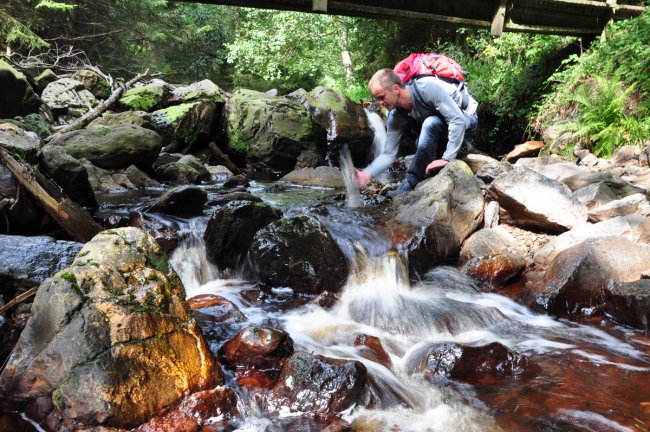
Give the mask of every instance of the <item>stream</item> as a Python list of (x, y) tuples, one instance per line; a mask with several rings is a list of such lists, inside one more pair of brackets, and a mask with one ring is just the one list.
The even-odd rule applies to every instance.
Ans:
[[(321, 217), (346, 256), (351, 270), (338, 302), (330, 311), (312, 304), (307, 296), (296, 295), (287, 287), (274, 287), (266, 300), (252, 304), (241, 293), (254, 287), (255, 283), (238, 278), (222, 278), (218, 269), (207, 261), (202, 238), (211, 210), (198, 218), (184, 219), (157, 216), (160, 221), (188, 233), (169, 260), (182, 279), (188, 298), (201, 294), (217, 294), (235, 303), (248, 320), (223, 326), (198, 318), (210, 348), (216, 353), (222, 343), (244, 327), (266, 324), (288, 331), (297, 349), (334, 358), (358, 360), (366, 366), (369, 376), (365, 406), (356, 406), (341, 415), (355, 430), (418, 431), (646, 431), (650, 430), (650, 338), (645, 333), (618, 326), (602, 318), (573, 322), (534, 312), (512, 300), (521, 286), (509, 286), (507, 296), (482, 292), (478, 283), (450, 266), (438, 266), (416, 281), (410, 281), (403, 252), (393, 243), (404, 235), (401, 227), (386, 226), (372, 208), (345, 207), (332, 190), (291, 186), (268, 192), (269, 183), (253, 182), (248, 190), (286, 213), (305, 213), (315, 203), (328, 208)], [(479, 376), (462, 381), (413, 373), (413, 362), (429, 345), (450, 342), (479, 347), (497, 341), (537, 365), (535, 373), (505, 377)], [(233, 431), (322, 430), (317, 423), (296, 419), (296, 412), (275, 419), (265, 418), (263, 402), (256, 395), (239, 388), (233, 376), (226, 374), (227, 384), (237, 390), (244, 419)], [(350, 341), (356, 335), (378, 338), (390, 360), (374, 361)], [(103, 202), (103, 212), (125, 212), (129, 199)]]

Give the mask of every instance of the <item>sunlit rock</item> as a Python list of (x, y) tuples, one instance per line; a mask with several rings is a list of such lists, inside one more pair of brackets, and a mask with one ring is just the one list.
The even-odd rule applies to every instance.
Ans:
[(409, 355), (406, 361), (406, 368), (411, 373), (420, 373), (429, 378), (433, 378), (438, 375), (469, 381), (477, 380), (484, 376), (499, 377), (518, 377), (539, 371), (539, 367), (525, 356), (512, 351), (500, 343), (495, 342), (487, 345), (475, 347), (452, 343), (436, 344), (425, 346)]
[(85, 158), (98, 167), (108, 169), (121, 169), (134, 165), (146, 170), (150, 168), (160, 152), (162, 144), (160, 136), (153, 131), (134, 125), (122, 125), (112, 127), (100, 126), (73, 131), (66, 133), (51, 143), (53, 145), (59, 145), (65, 148), (70, 155), (78, 159)]
[(148, 118), (148, 114), (144, 111), (125, 111), (120, 113), (106, 112), (100, 117), (92, 121), (87, 127), (102, 126), (133, 125), (140, 126), (146, 128), (152, 128)]
[(198, 100), (210, 100), (218, 104), (223, 104), (225, 100), (225, 92), (210, 80), (206, 79), (186, 86), (179, 86), (173, 89), (170, 96), (169, 103), (173, 104), (190, 102)]
[(324, 290), (337, 292), (346, 280), (348, 274), (347, 263), (341, 249), (323, 224), (313, 216), (304, 215), (289, 217), (273, 222), (257, 232), (249, 250), (249, 257), (254, 270), (262, 282), (272, 286), (285, 286), (293, 288), (295, 292), (317, 294)]
[(300, 185), (307, 186), (313, 186), (339, 188), (345, 187), (341, 171), (335, 167), (320, 166), (315, 168), (302, 168), (291, 172), (281, 178), (281, 180)]
[(35, 298), (31, 318), (0, 377), (0, 389), (4, 398), (29, 402), (39, 398), (52, 398), (48, 419), (59, 419), (63, 428), (69, 430), (92, 425), (133, 427), (157, 414), (164, 408), (179, 402), (184, 393), (214, 388), (222, 379), (219, 364), (208, 349), (185, 301), (185, 292), (180, 280), (153, 239), (141, 230), (132, 228), (103, 231), (84, 246), (71, 266), (47, 280), (40, 286)]
[(582, 187), (574, 191), (574, 196), (589, 209), (601, 206), (617, 199), (616, 195), (613, 192), (605, 183), (594, 183)]
[(325, 152), (326, 131), (312, 121), (309, 111), (297, 101), (284, 97), (272, 97), (256, 91), (242, 89), (234, 92), (226, 106), (224, 115), (228, 137), (228, 148), (232, 151), (244, 154), (251, 163), (285, 171), (289, 171), (294, 168), (299, 157), (305, 151), (311, 151), (320, 156), (320, 161), (312, 161), (313, 166), (322, 165)]
[(209, 321), (225, 324), (237, 323), (246, 321), (246, 317), (234, 303), (220, 296), (209, 294), (201, 294), (188, 299), (188, 303), (191, 309), (204, 315), (209, 316)]
[(19, 127), (11, 123), (0, 123), (0, 146), (28, 163), (32, 163), (36, 162), (41, 148), (41, 140), (35, 133), (26, 131)]
[(420, 182), (414, 191), (397, 196), (391, 204), (395, 212), (394, 219), (399, 223), (415, 227), (417, 232), (409, 247), (409, 265), (419, 271), (423, 272), (437, 264), (455, 261), (458, 257), (462, 243), (482, 224), (484, 201), (479, 185), (471, 170), (464, 162), (456, 160), (448, 164), (434, 177)]
[(637, 328), (648, 331), (650, 322), (650, 279), (640, 279), (642, 280), (616, 284), (606, 287), (605, 292), (605, 309), (607, 313), (617, 321), (631, 326)]
[(501, 219), (513, 225), (523, 227), (533, 227), (554, 232), (564, 232), (587, 220), (587, 208), (576, 199), (570, 189), (559, 181), (553, 180), (535, 171), (525, 168), (517, 168), (499, 176), (490, 185), (488, 195), (491, 199), (498, 201), (502, 212)]
[(250, 246), (257, 231), (280, 217), (280, 212), (265, 203), (246, 201), (231, 201), (217, 211), (213, 213), (208, 223), (204, 236), (206, 244), (207, 258), (221, 268), (235, 268), (239, 266), (244, 258)]
[(639, 214), (645, 216), (650, 216), (650, 204), (645, 196), (640, 193), (627, 196), (621, 199), (612, 201), (608, 203), (591, 209), (588, 214), (589, 220), (595, 222), (613, 218), (620, 216), (624, 216), (632, 214)]
[(606, 290), (611, 284), (635, 281), (641, 278), (642, 274), (650, 269), (650, 245), (636, 243), (620, 236), (612, 237), (606, 237), (589, 239), (559, 253), (548, 267), (542, 277), (528, 280), (526, 285), (528, 300), (542, 306), (552, 312), (560, 314), (589, 313), (604, 303)]
[(153, 112), (148, 116), (153, 129), (160, 134), (168, 151), (181, 151), (185, 153), (196, 150), (200, 144), (206, 144), (211, 139), (214, 132), (218, 115), (217, 104), (210, 100), (197, 100), (177, 105), (170, 106)]
[(169, 96), (170, 90), (170, 85), (161, 80), (152, 80), (151, 82), (133, 87), (127, 90), (118, 102), (120, 107), (127, 110), (136, 111), (152, 111), (155, 109), (161, 108)]
[(108, 99), (111, 93), (111, 87), (105, 79), (97, 73), (88, 69), (80, 69), (73, 74), (72, 78), (81, 82), (86, 90), (87, 90), (98, 99)]
[(42, 101), (57, 115), (68, 114), (79, 117), (97, 105), (98, 101), (92, 93), (85, 89), (83, 83), (74, 79), (68, 78), (62, 78), (47, 85), (41, 95)]
[(360, 361), (338, 360), (318, 355), (314, 356), (303, 352), (297, 352), (287, 359), (283, 366), (278, 382), (271, 391), (266, 407), (269, 412), (277, 414), (286, 413), (304, 413), (310, 416), (340, 412), (359, 401), (367, 378), (367, 372), (365, 367)]
[(154, 418), (134, 429), (133, 432), (193, 432), (201, 430), (210, 431), (229, 430), (230, 422), (240, 416), (237, 406), (237, 396), (231, 388), (220, 387), (195, 393), (185, 397), (178, 407), (171, 411)]

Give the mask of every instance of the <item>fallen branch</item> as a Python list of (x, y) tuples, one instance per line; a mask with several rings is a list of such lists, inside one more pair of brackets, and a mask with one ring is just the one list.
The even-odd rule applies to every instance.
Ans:
[(15, 305), (20, 303), (24, 301), (35, 294), (38, 288), (39, 287), (34, 287), (21, 294), (17, 296), (13, 299), (0, 308), (0, 314), (2, 314), (9, 309)]
[(77, 241), (82, 242), (87, 242), (104, 228), (96, 223), (88, 213), (65, 195), (56, 183), (48, 179), (29, 165), (18, 161), (6, 150), (0, 147), (0, 163), (4, 164), (12, 173), (18, 182), (34, 196), (40, 202), (43, 207), (61, 227)]
[(96, 68), (90, 68), (102, 76), (114, 89), (108, 99), (102, 101), (94, 108), (85, 114), (76, 121), (62, 128), (45, 139), (46, 142), (50, 142), (57, 139), (64, 134), (68, 132), (84, 128), (91, 122), (102, 114), (114, 104), (122, 97), (123, 93), (137, 82), (141, 80), (149, 74), (149, 70), (139, 74), (125, 84), (118, 82), (114, 83), (110, 76), (107, 76), (102, 73)]

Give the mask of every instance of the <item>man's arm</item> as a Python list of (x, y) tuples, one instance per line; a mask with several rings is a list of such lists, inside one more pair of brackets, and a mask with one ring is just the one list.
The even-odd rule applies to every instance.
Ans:
[(397, 156), (404, 127), (407, 121), (406, 117), (399, 113), (395, 110), (391, 110), (388, 116), (387, 123), (387, 136), (383, 152), (376, 158), (372, 162), (366, 169), (357, 172), (357, 182), (360, 186), (364, 186), (373, 178), (377, 177), (393, 164)]

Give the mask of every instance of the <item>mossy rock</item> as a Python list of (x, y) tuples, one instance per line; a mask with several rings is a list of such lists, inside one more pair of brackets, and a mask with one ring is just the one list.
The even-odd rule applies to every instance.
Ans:
[(129, 89), (119, 101), (120, 106), (125, 109), (133, 111), (150, 111), (162, 105), (164, 99), (165, 93), (161, 87), (138, 87)]
[(3, 60), (0, 60), (0, 118), (11, 118), (17, 116), (23, 116), (37, 111), (39, 104), (37, 97), (25, 75), (14, 68)]
[(212, 136), (214, 129), (217, 110), (215, 102), (208, 100), (199, 100), (197, 101), (172, 106), (158, 110), (150, 114), (149, 118), (153, 129), (157, 131), (163, 138), (165, 144), (175, 144), (179, 147), (188, 150), (201, 138), (208, 138)]

